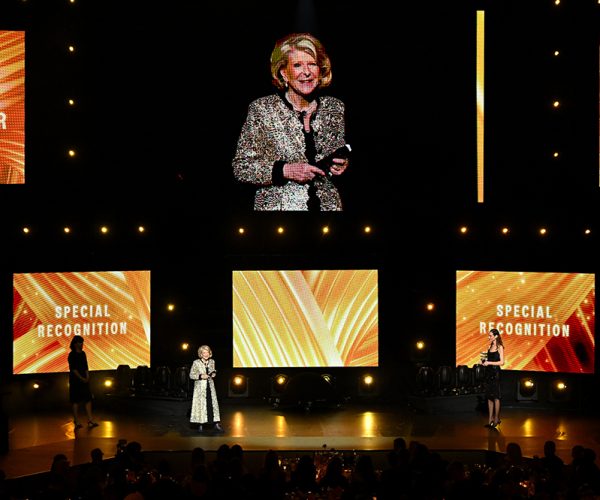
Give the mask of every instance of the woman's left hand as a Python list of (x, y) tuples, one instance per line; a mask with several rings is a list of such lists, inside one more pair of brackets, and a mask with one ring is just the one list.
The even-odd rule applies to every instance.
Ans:
[(345, 171), (349, 164), (349, 160), (348, 159), (338, 158), (334, 158), (333, 160), (333, 164), (330, 168), (331, 173), (334, 175), (340, 175)]

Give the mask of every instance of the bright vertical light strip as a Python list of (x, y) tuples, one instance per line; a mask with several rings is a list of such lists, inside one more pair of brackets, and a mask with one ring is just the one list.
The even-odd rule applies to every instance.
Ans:
[(476, 20), (477, 24), (476, 35), (476, 89), (477, 111), (477, 199), (478, 203), (484, 203), (484, 74), (485, 52), (485, 11), (477, 11), (477, 15)]

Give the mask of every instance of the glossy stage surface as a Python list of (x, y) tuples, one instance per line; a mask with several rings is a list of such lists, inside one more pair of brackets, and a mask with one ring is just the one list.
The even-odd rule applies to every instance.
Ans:
[(175, 411), (170, 414), (153, 412), (151, 400), (144, 411), (114, 411), (104, 408), (94, 411), (99, 427), (75, 431), (68, 411), (9, 416), (9, 452), (0, 456), (0, 467), (9, 478), (47, 471), (55, 453), (64, 453), (74, 465), (89, 462), (91, 449), (98, 447), (103, 450), (105, 459), (114, 456), (118, 440), (139, 441), (144, 451), (188, 451), (198, 446), (213, 452), (222, 444), (239, 444), (246, 450), (318, 450), (325, 446), (341, 450), (383, 451), (391, 449), (394, 437), (403, 437), (407, 443), (418, 440), (433, 450), (486, 450), (504, 452), (509, 441), (519, 443), (525, 456), (542, 455), (544, 442), (551, 439), (556, 442), (558, 455), (568, 464), (572, 446), (580, 444), (600, 452), (600, 420), (597, 415), (575, 410), (541, 409), (516, 406), (504, 409), (499, 429), (485, 428), (486, 415), (479, 411), (423, 413), (408, 405), (350, 404), (334, 409), (318, 409), (308, 412), (299, 409), (281, 410), (272, 408), (265, 403), (226, 400), (221, 403), (224, 434), (201, 434), (189, 424), (185, 412)]

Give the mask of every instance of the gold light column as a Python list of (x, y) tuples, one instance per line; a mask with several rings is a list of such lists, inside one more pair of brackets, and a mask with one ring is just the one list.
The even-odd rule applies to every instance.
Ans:
[(485, 52), (485, 11), (477, 11), (476, 21), (477, 25), (476, 30), (476, 89), (477, 111), (477, 199), (478, 203), (484, 203), (484, 74)]

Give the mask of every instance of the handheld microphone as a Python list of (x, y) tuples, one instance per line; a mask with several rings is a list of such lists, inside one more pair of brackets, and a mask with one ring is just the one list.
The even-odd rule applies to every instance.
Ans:
[(332, 163), (334, 158), (349, 159), (351, 155), (352, 149), (349, 144), (345, 144), (345, 145), (337, 149), (317, 162), (315, 166), (316, 166), (325, 172), (327, 176), (331, 177), (333, 175), (330, 168), (336, 164)]

